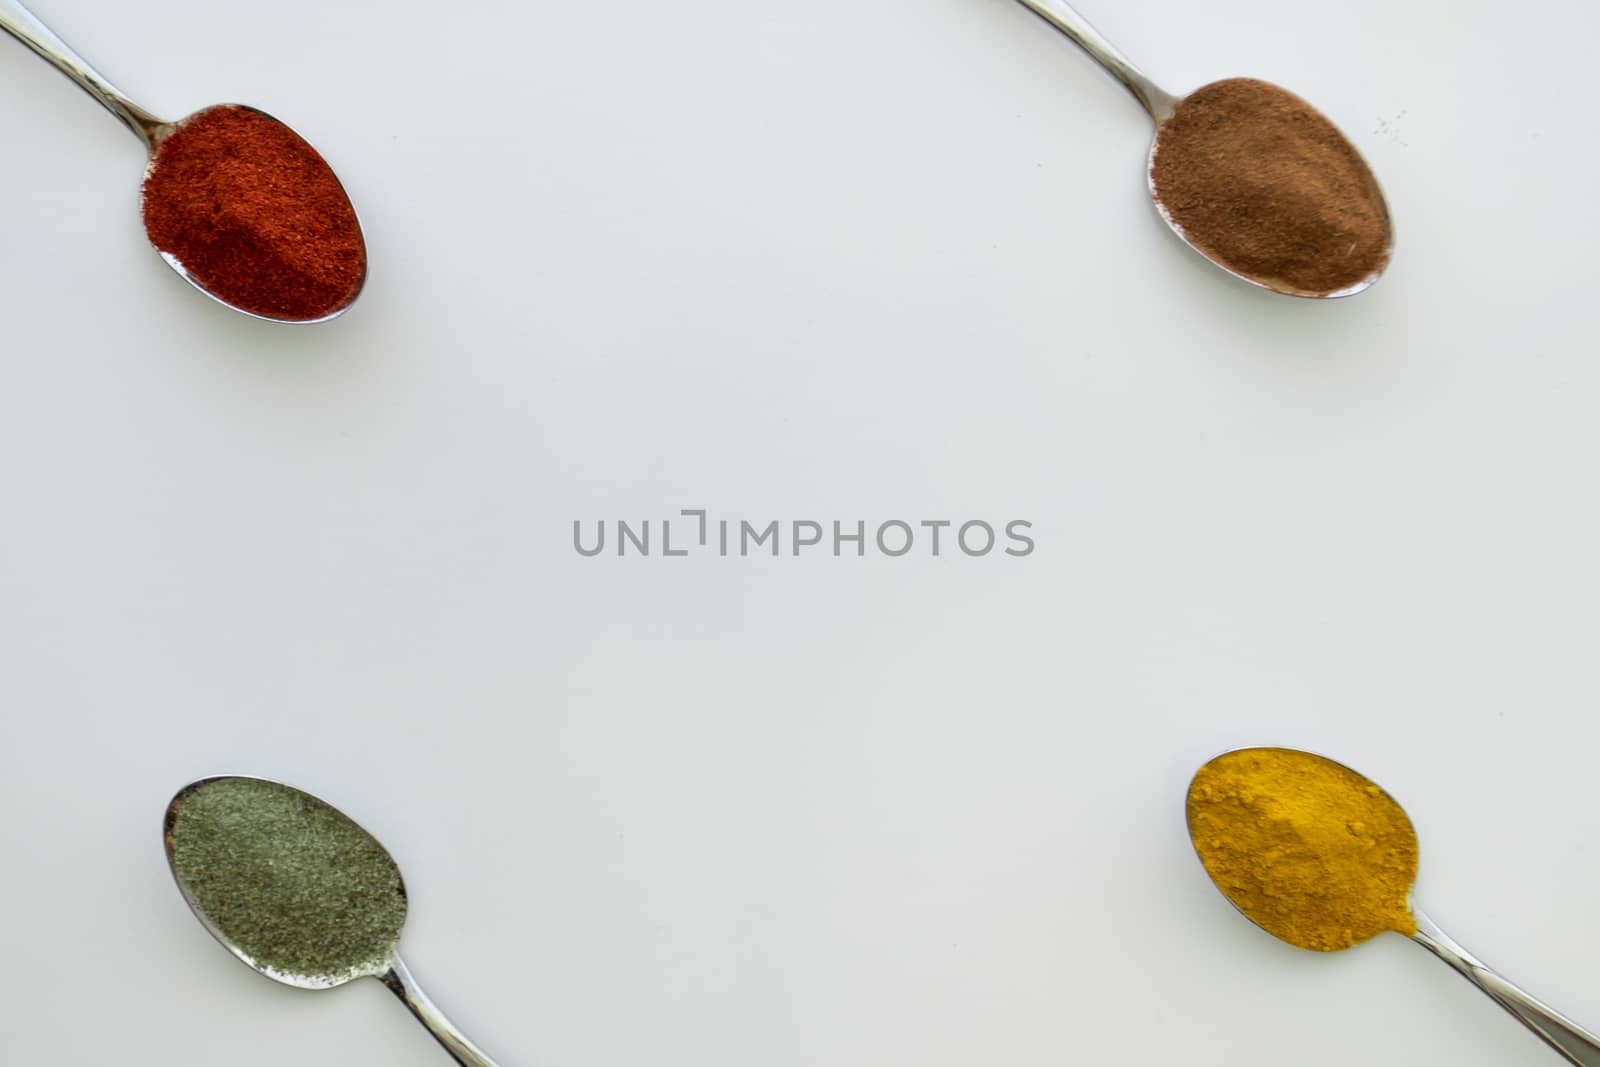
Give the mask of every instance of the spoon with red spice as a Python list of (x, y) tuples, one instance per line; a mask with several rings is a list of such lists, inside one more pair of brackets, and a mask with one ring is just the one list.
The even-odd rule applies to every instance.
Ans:
[(178, 274), (216, 301), (257, 318), (286, 323), (322, 322), (344, 313), (359, 296), (368, 274), (363, 230), (344, 188), (320, 154), (289, 127), (255, 108), (232, 104), (210, 106), (176, 122), (164, 121), (137, 105), (80, 57), (17, 0), (0, 0), (0, 25), (99, 101), (146, 145), (150, 155), (142, 188), (142, 215), (151, 244)]
[(1236, 78), (1210, 83), (1184, 98), (1163, 91), (1063, 0), (1018, 0), (1082, 48), (1130, 91), (1157, 125), (1146, 169), (1151, 198), (1164, 221), (1184, 242), (1233, 276), (1278, 293), (1300, 297), (1333, 298), (1358, 294), (1372, 285), (1386, 269), (1393, 253), (1393, 226), (1381, 188), (1361, 155), (1332, 122), (1296, 95), (1264, 81)]

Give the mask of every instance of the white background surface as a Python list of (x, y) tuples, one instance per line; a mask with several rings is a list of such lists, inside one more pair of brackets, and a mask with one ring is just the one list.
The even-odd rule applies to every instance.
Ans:
[[(1395, 936), (1335, 958), (1297, 953), (1252, 930), (1211, 888), (1187, 846), (1180, 803), (1191, 770), (1236, 743), (1300, 744), (1353, 763), (1405, 801), (1424, 839), (1419, 901), (1458, 938), (1563, 1010), (1600, 1026), (1593, 967), (1595, 638), (1599, 363), (1593, 349), (1596, 146), (1588, 76), (1600, 9), (1558, 0), (1522, 5), (1515, 27), (1489, 2), (1086, 0), (1087, 15), (1173, 90), (1243, 73), (1290, 85), (1348, 129), (1386, 184), (1402, 242), (1392, 273), (1370, 294), (1331, 306), (1289, 301), (1236, 284), (1177, 245), (1143, 200), (1147, 122), (1124, 92), (1021, 6), (1001, 0), (692, 0), (675, 4), (424, 3), (37, 0), (37, 11), (138, 99), (166, 115), (236, 99), (283, 116), (323, 149), (350, 187), (369, 231), (373, 281), (353, 314), (325, 328), (270, 328), (192, 294), (146, 247), (135, 209), (140, 147), (76, 89), (9, 41), (2, 47), (4, 386), (0, 391), (0, 699), (4, 700), (0, 1058), (9, 1063), (440, 1065), (444, 1057), (375, 982), (316, 996), (269, 985), (215, 947), (172, 890), (157, 836), (164, 801), (189, 778), (225, 770), (274, 775), (321, 793), (369, 825), (402, 861), (414, 898), (406, 951), (423, 984), (507, 1067), (1183, 1064), (1199, 1067), (1555, 1063), (1509, 1016)], [(579, 559), (569, 543), (573, 519), (658, 518), (690, 506), (733, 519), (1031, 519), (1040, 547), (1029, 559)]]

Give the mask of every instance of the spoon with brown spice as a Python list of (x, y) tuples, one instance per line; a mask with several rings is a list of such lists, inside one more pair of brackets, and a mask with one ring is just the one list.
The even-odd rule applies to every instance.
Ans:
[(256, 109), (230, 104), (210, 106), (176, 122), (163, 121), (133, 102), (94, 69), (17, 0), (0, 0), (0, 25), (96, 99), (143, 142), (149, 155), (142, 191), (142, 209), (148, 238), (165, 261), (194, 287), (223, 304), (257, 318), (286, 323), (322, 322), (344, 313), (359, 296), (367, 276), (367, 256), (361, 225), (338, 178), (316, 150), (286, 125)]
[(419, 987), (396, 950), (407, 910), (407, 894), (397, 865), (382, 845), (357, 823), (317, 797), (280, 783), (252, 777), (221, 776), (202, 779), (183, 787), (168, 804), (164, 821), (164, 848), (177, 885), (197, 918), (223, 946), (256, 971), (278, 982), (301, 989), (324, 990), (365, 977), (377, 978), (396, 995), (451, 1056), (464, 1067), (495, 1067), (494, 1062), (445, 1017)]
[(1328, 119), (1294, 94), (1266, 82), (1239, 78), (1214, 82), (1181, 99), (1159, 88), (1063, 0), (1018, 0), (1086, 51), (1130, 91), (1157, 124), (1147, 168), (1150, 195), (1161, 217), (1184, 242), (1230, 274), (1275, 292), (1298, 297), (1331, 298), (1354, 295), (1373, 285), (1387, 267), (1393, 251), (1393, 227), (1381, 189), (1359, 152)]
[(1459, 945), (1413, 905), (1411, 897), (1418, 866), (1418, 838), (1404, 809), (1377, 785), (1346, 766), (1312, 753), (1282, 748), (1250, 748), (1223, 753), (1203, 766), (1194, 776), (1187, 795), (1187, 821), (1192, 842), (1209, 877), (1236, 909), (1268, 933), (1296, 947), (1327, 953), (1347, 949), (1386, 932), (1399, 932), (1424, 946), (1503, 1007), (1573, 1065), (1600, 1067), (1600, 1039), (1518, 988)]

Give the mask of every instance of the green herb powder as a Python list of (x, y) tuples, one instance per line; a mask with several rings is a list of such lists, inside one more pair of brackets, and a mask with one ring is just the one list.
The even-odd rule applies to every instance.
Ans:
[(406, 898), (400, 877), (388, 852), (358, 825), (324, 802), (290, 787), (252, 779), (226, 778), (204, 784), (182, 799), (172, 826), (170, 846), (175, 872), (188, 889), (199, 911), (228, 939), (259, 965), (292, 975), (343, 977), (372, 968), (390, 958), (406, 915)]

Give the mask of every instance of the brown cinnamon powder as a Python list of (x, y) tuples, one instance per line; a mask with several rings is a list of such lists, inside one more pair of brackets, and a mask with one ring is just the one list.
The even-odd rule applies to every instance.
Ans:
[(1390, 220), (1379, 186), (1360, 154), (1331, 122), (1299, 97), (1268, 83), (1251, 79), (1229, 79), (1205, 86), (1186, 98), (1159, 130), (1150, 168), (1156, 199), (1189, 242), (1230, 269), (1275, 289), (1319, 297), (1349, 289), (1381, 271), (1389, 260), (1392, 237)]

